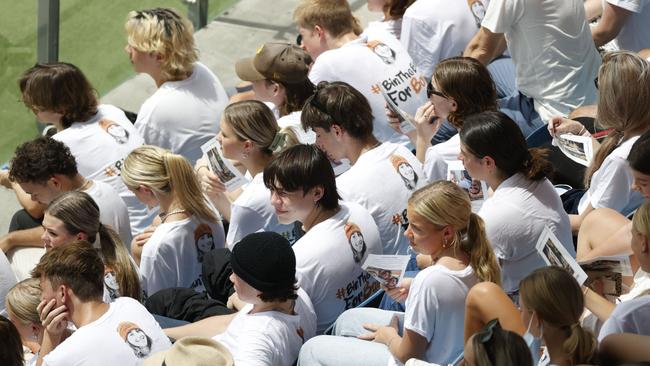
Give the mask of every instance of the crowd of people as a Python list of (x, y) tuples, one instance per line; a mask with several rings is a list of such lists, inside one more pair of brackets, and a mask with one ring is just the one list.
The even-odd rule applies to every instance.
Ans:
[[(37, 64), (17, 77), (23, 103), (42, 123), (52, 125), (55, 133), (22, 143), (16, 150), (7, 170), (0, 172), (0, 184), (14, 192), (22, 208), (13, 216), (8, 234), (0, 237), (0, 365), (478, 365), (609, 365), (650, 363), (650, 172), (650, 1), (512, 0), (368, 0), (368, 8), (383, 15), (363, 29), (346, 0), (299, 0), (293, 12), (298, 44), (268, 42), (232, 67), (247, 86), (229, 95), (213, 71), (200, 62), (190, 21), (174, 9), (158, 8), (132, 11), (125, 16), (126, 50), (135, 72), (148, 74), (158, 87), (135, 114), (102, 103), (81, 69), (69, 63)], [(405, 259), (404, 278), (383, 286), (364, 265), (368, 259)], [(578, 264), (605, 258), (619, 264), (613, 272), (590, 270), (582, 277)], [(567, 170), (570, 157), (561, 142), (585, 156), (585, 169)]]

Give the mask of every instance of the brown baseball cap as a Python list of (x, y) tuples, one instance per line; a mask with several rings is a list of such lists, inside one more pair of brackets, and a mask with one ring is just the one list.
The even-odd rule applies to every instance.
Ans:
[(297, 46), (289, 43), (277, 43), (265, 43), (257, 50), (256, 55), (252, 58), (247, 58), (239, 60), (235, 66), (236, 72), (239, 78), (246, 81), (255, 81), (267, 79), (287, 83), (298, 83), (304, 81), (307, 77), (312, 59), (304, 50)]

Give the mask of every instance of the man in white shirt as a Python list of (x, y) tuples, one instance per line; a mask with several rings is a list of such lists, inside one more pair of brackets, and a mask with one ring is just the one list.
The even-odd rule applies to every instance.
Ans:
[[(67, 245), (55, 248), (45, 254), (31, 275), (39, 279), (42, 293), (42, 300), (38, 308), (45, 329), (36, 365), (72, 365), (77, 366), (94, 365), (140, 365), (147, 355), (170, 348), (170, 342), (151, 314), (136, 300), (126, 297), (119, 298), (110, 305), (102, 302), (103, 290), (104, 265), (96, 250), (86, 241), (78, 241)], [(69, 321), (76, 327), (76, 331), (69, 337), (62, 341), (62, 336), (68, 325)]]
[[(111, 227), (117, 232), (124, 243), (131, 243), (131, 229), (127, 207), (118, 194), (111, 186), (106, 183), (87, 179), (78, 173), (76, 160), (66, 145), (58, 140), (46, 137), (41, 137), (31, 141), (27, 142), (17, 148), (9, 171), (4, 177), (0, 175), (0, 180), (6, 180), (7, 185), (13, 189), (20, 202), (33, 207), (31, 212), (41, 220), (44, 211), (49, 203), (62, 193), (73, 190), (84, 191), (92, 197), (100, 208), (100, 221), (104, 224)], [(39, 221), (35, 221), (35, 226), (10, 232), (4, 238), (6, 242), (5, 251), (20, 246), (42, 247), (41, 238), (43, 231)]]
[(356, 32), (358, 24), (352, 14), (348, 3), (344, 0), (325, 1), (321, 0), (301, 0), (294, 12), (294, 20), (298, 25), (302, 40), (302, 46), (315, 60), (308, 76), (315, 85), (322, 81), (345, 81), (364, 95), (367, 99), (372, 109), (374, 133), (380, 142), (389, 141), (405, 145), (409, 143), (407, 137), (398, 133), (390, 127), (384, 109), (388, 97), (402, 109), (412, 115), (426, 100), (426, 79), (421, 76), (411, 58), (398, 40), (393, 36), (385, 32), (373, 32), (365, 33), (360, 36)]
[(188, 19), (171, 9), (156, 8), (130, 12), (125, 26), (128, 36), (128, 44), (126, 48), (135, 71), (149, 74), (154, 80), (159, 89), (141, 106), (135, 125), (147, 144), (159, 146), (170, 150), (185, 157), (193, 164), (202, 156), (200, 147), (219, 132), (220, 116), (227, 103), (228, 98), (219, 80), (206, 66), (199, 62), (193, 36), (193, 28)]
[(318, 86), (315, 94), (303, 108), (302, 119), (303, 128), (312, 129), (316, 135), (316, 144), (332, 159), (338, 161), (345, 159), (349, 160), (352, 167), (337, 178), (337, 190), (345, 202), (357, 202), (369, 211), (379, 228), (384, 254), (406, 254), (410, 244), (404, 234), (408, 224), (406, 213), (407, 202), (413, 192), (427, 184), (421, 164), (413, 154), (403, 146), (389, 142), (380, 143), (373, 134), (372, 113), (367, 100), (360, 92), (344, 82), (321, 82)]
[(506, 45), (503, 41), (505, 39), (516, 68), (516, 83), (520, 94), (513, 97), (509, 105), (514, 109), (520, 110), (529, 121), (532, 127), (540, 126), (552, 117), (558, 115), (566, 115), (572, 110), (582, 105), (594, 104), (596, 99), (596, 89), (593, 81), (597, 74), (600, 63), (600, 57), (593, 43), (585, 17), (583, 2), (579, 0), (551, 0), (530, 2), (523, 0), (491, 0), (481, 27), (464, 52), (465, 56), (473, 57), (486, 64), (503, 52)]

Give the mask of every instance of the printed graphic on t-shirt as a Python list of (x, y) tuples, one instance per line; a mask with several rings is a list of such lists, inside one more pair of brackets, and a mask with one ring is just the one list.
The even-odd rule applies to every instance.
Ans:
[(410, 190), (414, 190), (416, 188), (417, 184), (419, 178), (413, 168), (404, 157), (397, 155), (391, 155), (390, 160), (393, 166), (404, 182), (405, 186)]
[(364, 271), (357, 277), (343, 287), (339, 288), (336, 293), (336, 297), (341, 300), (345, 301), (345, 310), (353, 308), (360, 304), (373, 294), (380, 288), (380, 285), (368, 272)]
[(389, 65), (394, 64), (396, 60), (396, 52), (386, 44), (378, 40), (372, 40), (367, 43), (367, 46), (385, 63)]
[(115, 272), (110, 268), (106, 266), (104, 277), (104, 286), (108, 292), (109, 296), (112, 301), (120, 297), (119, 285), (116, 278)]
[(486, 8), (489, 3), (489, 0), (468, 0), (468, 5), (475, 20), (477, 27), (480, 28), (482, 21), (485, 16), (486, 12)]
[(124, 144), (128, 142), (129, 138), (129, 134), (127, 130), (123, 127), (115, 122), (107, 119), (101, 119), (99, 122), (100, 127), (105, 131), (112, 137), (120, 144)]
[(353, 258), (356, 263), (358, 263), (362, 261), (366, 251), (366, 244), (360, 229), (356, 224), (349, 222), (348, 221), (344, 227), (346, 236), (350, 245), (353, 254)]
[(152, 340), (137, 324), (130, 322), (121, 322), (118, 326), (117, 331), (121, 338), (126, 342), (129, 347), (131, 347), (137, 358), (146, 358), (151, 352)]
[(215, 245), (212, 230), (209, 225), (205, 224), (201, 224), (197, 226), (194, 232), (195, 243), (197, 251), (197, 259), (199, 263), (202, 263), (203, 258), (206, 253), (214, 249)]
[(409, 223), (407, 215), (407, 210), (405, 209), (400, 213), (398, 213), (392, 216), (392, 220), (393, 224), (402, 226), (401, 227), (402, 231), (406, 231), (408, 227)]

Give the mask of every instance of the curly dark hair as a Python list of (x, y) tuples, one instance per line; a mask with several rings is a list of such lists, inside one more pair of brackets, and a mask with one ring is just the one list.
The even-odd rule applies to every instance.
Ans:
[(25, 143), (17, 148), (9, 170), (9, 179), (14, 182), (21, 183), (33, 183), (44, 184), (51, 177), (56, 174), (61, 174), (70, 177), (75, 177), (78, 173), (76, 161), (69, 149), (64, 143), (49, 137), (41, 137)]
[(298, 287), (294, 284), (284, 288), (271, 291), (262, 292), (257, 296), (264, 302), (272, 302), (276, 301), (279, 302), (283, 302), (289, 300), (294, 300), (298, 297), (297, 293)]

